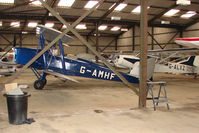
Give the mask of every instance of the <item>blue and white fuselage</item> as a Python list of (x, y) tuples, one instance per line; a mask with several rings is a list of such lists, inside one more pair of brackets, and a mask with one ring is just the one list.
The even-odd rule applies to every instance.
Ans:
[[(118, 76), (113, 73), (109, 68), (105, 67), (89, 61), (88, 60), (80, 59), (74, 60), (66, 58), (64, 58), (63, 63), (61, 57), (57, 56), (53, 56), (49, 53), (51, 52), (46, 52), (46, 53), (34, 62), (30, 67), (35, 68), (39, 70), (44, 70), (51, 71), (65, 75), (75, 76), (79, 76), (83, 77), (100, 79), (114, 81), (121, 81)], [(40, 50), (35, 49), (18, 47), (18, 48), (15, 49), (15, 62), (20, 64), (24, 65), (34, 57)], [(138, 83), (139, 81), (140, 80), (136, 77), (120, 72), (129, 82), (134, 83)], [(45, 55), (45, 59), (44, 61), (44, 57)], [(45, 66), (46, 63), (47, 66)]]

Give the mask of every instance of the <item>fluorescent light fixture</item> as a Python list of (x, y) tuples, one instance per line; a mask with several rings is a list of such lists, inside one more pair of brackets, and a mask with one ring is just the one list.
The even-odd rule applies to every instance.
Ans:
[(55, 23), (49, 22), (45, 24), (46, 27), (51, 28), (55, 25), (53, 24)]
[(87, 29), (86, 24), (79, 24), (74, 28), (79, 29)]
[(170, 21), (161, 21), (161, 24), (170, 24)]
[(58, 4), (58, 6), (67, 7), (71, 7), (75, 1), (76, 0), (60, 0)]
[(128, 28), (121, 28), (121, 31), (128, 31)]
[(121, 28), (118, 26), (114, 26), (112, 29), (111, 27), (111, 31), (117, 31)]
[[(53, 16), (49, 11), (48, 16)], [(59, 12), (56, 13), (59, 15)]]
[(191, 3), (191, 1), (189, 0), (177, 0), (176, 3), (176, 5), (184, 5), (184, 6), (192, 4)]
[(18, 21), (14, 22), (12, 22), (11, 21), (10, 26), (15, 27), (20, 27), (20, 22)]
[(28, 34), (28, 32), (26, 31), (22, 31), (22, 34)]
[(107, 25), (101, 25), (97, 28), (100, 30), (104, 30), (107, 29)]
[(167, 16), (172, 16), (180, 11), (179, 9), (172, 9), (170, 10), (163, 15)]
[(28, 27), (32, 28), (36, 27), (38, 23), (36, 22), (29, 22), (28, 25)]
[(127, 5), (127, 3), (122, 3), (118, 5), (114, 10), (116, 11), (120, 11), (126, 7)]
[(184, 14), (180, 16), (182, 17), (180, 18), (189, 18), (197, 14), (196, 11), (189, 11)]
[(95, 6), (99, 1), (95, 0), (91, 0), (89, 1), (88, 1), (86, 5), (85, 4), (84, 8), (91, 8)]
[[(32, 1), (30, 4), (38, 6), (42, 4), (39, 0), (29, 0)], [(46, 1), (44, 0), (43, 0), (44, 2)]]
[(14, 0), (0, 0), (0, 3), (9, 4), (14, 4)]
[(111, 19), (112, 20), (121, 20), (121, 17), (116, 16), (112, 16)]
[(2, 21), (0, 21), (0, 26), (2, 26)]
[[(96, 32), (95, 34), (92, 35), (97, 36)], [(97, 35), (100, 36), (100, 34)]]

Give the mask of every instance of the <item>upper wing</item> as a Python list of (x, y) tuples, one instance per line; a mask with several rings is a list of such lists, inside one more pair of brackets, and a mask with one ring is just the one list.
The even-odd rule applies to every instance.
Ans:
[[(62, 33), (62, 32), (59, 31), (55, 29), (46, 27), (42, 25), (38, 25), (37, 28), (38, 32), (37, 30), (37, 34), (43, 34), (43, 35), (45, 38), (46, 39), (50, 41), (53, 41), (58, 35)], [(61, 39), (63, 43), (66, 43), (71, 41), (74, 39), (70, 36), (65, 34), (62, 39)]]

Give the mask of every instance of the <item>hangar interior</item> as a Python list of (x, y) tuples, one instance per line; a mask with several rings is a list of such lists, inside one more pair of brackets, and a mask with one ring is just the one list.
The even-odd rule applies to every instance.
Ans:
[[(147, 108), (143, 109), (138, 108), (139, 97), (124, 84), (100, 80), (76, 77), (80, 82), (79, 84), (69, 81), (63, 82), (52, 76), (48, 77), (48, 81), (44, 90), (35, 90), (32, 85), (36, 78), (28, 69), (13, 81), (19, 84), (27, 84), (29, 87), (23, 90), (31, 94), (28, 107), (28, 117), (34, 118), (36, 122), (29, 125), (25, 124), (17, 126), (13, 126), (8, 123), (6, 100), (1, 91), (0, 102), (0, 129), (2, 133), (7, 132), (26, 132), (30, 133), (39, 132), (51, 132), (55, 133), (64, 132), (88, 133), (95, 132), (113, 132), (117, 133), (140, 132), (198, 132), (199, 116), (198, 117), (199, 101), (198, 78), (194, 78), (193, 75), (169, 74), (164, 74), (154, 73), (154, 81), (165, 81), (167, 84), (167, 91), (170, 110), (167, 109), (164, 103), (161, 103), (156, 111), (153, 110), (153, 103), (147, 100)], [(140, 50), (140, 0), (104, 0), (95, 10), (79, 23), (74, 29), (96, 49), (100, 53), (112, 51), (127, 51), (136, 52)], [(179, 0), (148, 0), (148, 34), (148, 50), (162, 49), (183, 48), (174, 42), (175, 38), (197, 37), (199, 33), (199, 0), (190, 0), (191, 5), (180, 5), (175, 3)], [(36, 25), (44, 25), (62, 31), (67, 28), (59, 21), (45, 8), (41, 4), (38, 0), (0, 0), (0, 47), (5, 51), (12, 47), (14, 42), (15, 36), (17, 46), (32, 48), (37, 48), (38, 44), (39, 38), (36, 34)], [(99, 2), (98, 0), (67, 0), (65, 3), (61, 0), (45, 0), (45, 2), (70, 24), (76, 21), (79, 17), (93, 7), (87, 7), (89, 1), (95, 4)], [(80, 53), (93, 53), (71, 32), (67, 33), (75, 39), (67, 44), (71, 47), (64, 47), (65, 53), (76, 55)], [(0, 77), (0, 82), (2, 83), (11, 77)], [(165, 14), (172, 10), (176, 13), (173, 14)]]

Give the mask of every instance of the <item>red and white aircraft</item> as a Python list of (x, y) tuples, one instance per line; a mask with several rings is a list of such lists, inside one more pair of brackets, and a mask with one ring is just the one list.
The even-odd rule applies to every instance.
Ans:
[(191, 38), (176, 38), (175, 41), (178, 45), (179, 44), (183, 46), (194, 48), (199, 48), (199, 37), (193, 37)]

